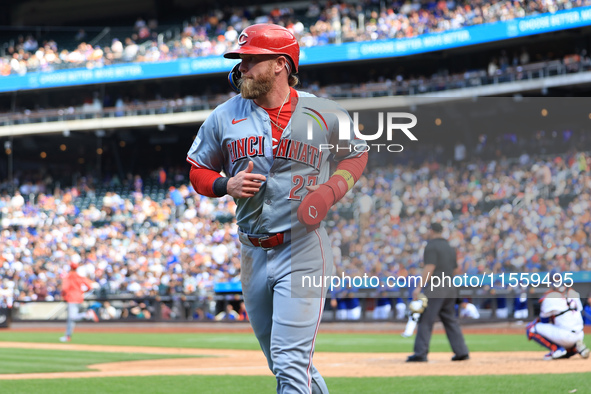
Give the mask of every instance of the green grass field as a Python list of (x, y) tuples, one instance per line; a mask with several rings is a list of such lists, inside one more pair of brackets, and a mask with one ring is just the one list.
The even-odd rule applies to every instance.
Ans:
[[(13, 373), (56, 372), (88, 371), (87, 365), (93, 364), (114, 362), (172, 358), (182, 358), (190, 356), (165, 355), (134, 353), (117, 353), (76, 351), (62, 350), (64, 351), (32, 349), (3, 348), (0, 351), (0, 373), (6, 374)], [(0, 383), (1, 388), (4, 383)]]
[[(257, 341), (253, 334), (249, 333), (177, 333), (173, 334), (153, 333), (116, 333), (110, 332), (98, 333), (94, 332), (90, 333), (80, 332), (73, 337), (71, 343), (79, 344), (172, 347), (191, 348), (232, 349), (255, 350), (260, 349)], [(340, 352), (412, 352), (414, 338), (404, 338), (396, 334), (370, 333), (349, 334), (333, 333), (319, 333), (317, 338), (316, 351)], [(535, 343), (526, 340), (525, 335), (509, 334), (501, 335), (479, 334), (467, 334), (465, 339), (471, 351), (543, 351), (541, 347)], [(58, 343), (59, 335), (54, 332), (20, 332), (12, 331), (0, 332), (0, 341), (29, 342)], [(431, 347), (431, 352), (447, 352), (451, 351), (449, 344), (444, 334), (436, 334), (432, 336)]]
[[(568, 393), (576, 389), (578, 393), (591, 393), (591, 373), (579, 374), (549, 375), (526, 375), (438, 377), (356, 378), (325, 378), (331, 394), (343, 394), (436, 393), (440, 394), (453, 393), (479, 394), (498, 393), (508, 394), (517, 393), (532, 393), (541, 394)], [(275, 379), (271, 377), (243, 376), (151, 376), (143, 377), (32, 380), (24, 381), (0, 381), (0, 391), (6, 394), (37, 393), (35, 394), (54, 393), (64, 394), (95, 393), (167, 393), (198, 393), (202, 394), (217, 393), (248, 394), (273, 393), (275, 389)]]
[[(325, 378), (332, 394), (347, 393), (491, 393), (570, 393), (591, 393), (591, 359), (588, 373), (572, 374), (519, 375), (495, 376), (465, 376), (373, 378)], [(269, 376), (226, 376), (163, 376), (54, 379), (32, 380), (0, 380), (0, 393), (73, 393), (164, 393), (168, 394), (185, 393), (274, 393), (276, 380)], [(165, 347), (235, 349), (260, 349), (252, 333), (222, 333), (218, 334), (200, 333), (147, 333), (79, 332), (73, 337), (72, 344), (122, 345)], [(87, 365), (96, 363), (129, 360), (160, 359), (175, 357), (167, 355), (91, 352), (62, 350), (57, 351), (24, 349), (0, 348), (0, 373), (13, 373), (87, 370)], [(363, 334), (320, 333), (317, 340), (317, 351), (356, 352), (397, 352), (403, 358), (412, 351), (413, 339), (405, 339), (396, 334), (371, 333)], [(526, 340), (524, 335), (502, 334), (467, 334), (466, 340), (471, 351), (539, 351), (541, 356), (545, 351), (540, 346)], [(58, 343), (59, 332), (36, 332), (0, 331), (0, 341)], [(437, 334), (432, 337), (431, 352), (451, 352), (445, 335)]]

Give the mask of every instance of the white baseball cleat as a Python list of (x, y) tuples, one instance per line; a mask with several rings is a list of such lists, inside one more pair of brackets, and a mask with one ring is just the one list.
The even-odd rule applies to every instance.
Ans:
[(70, 342), (71, 338), (68, 336), (63, 336), (58, 339), (62, 342)]
[(582, 340), (578, 340), (580, 341), (577, 341), (575, 347), (576, 347), (576, 351), (581, 355), (581, 357), (586, 359), (589, 358), (591, 351), (587, 347)]
[(561, 347), (560, 347), (555, 350), (555, 351), (547, 353), (548, 354), (544, 355), (543, 360), (554, 360), (564, 358), (568, 358), (568, 352), (565, 348)]
[(563, 358), (568, 355), (566, 354), (568, 353), (566, 349), (562, 347), (559, 347), (558, 349), (553, 352), (552, 353), (551, 355), (552, 359), (558, 359)]

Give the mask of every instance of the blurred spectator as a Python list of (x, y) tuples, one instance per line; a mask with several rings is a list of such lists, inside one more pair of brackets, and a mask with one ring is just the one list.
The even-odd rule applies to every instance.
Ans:
[(591, 294), (587, 299), (582, 314), (584, 322), (584, 325), (591, 325)]
[(527, 289), (523, 288), (522, 290), (514, 300), (514, 309), (513, 316), (515, 319), (524, 320), (528, 318), (529, 312), (527, 302)]
[(185, 209), (185, 199), (181, 193), (179, 189), (178, 189), (173, 186), (172, 185), (169, 189), (169, 195), (174, 205), (175, 209), (175, 216), (178, 220), (183, 214)]
[(205, 312), (202, 308), (196, 308), (193, 314), (193, 320), (212, 320), (216, 317), (209, 312)]
[(137, 55), (139, 50), (139, 46), (129, 37), (128, 36), (125, 40), (125, 46), (123, 51), (123, 55), (122, 59), (129, 62), (134, 60), (135, 59)]
[(352, 295), (350, 295), (345, 299), (345, 303), (347, 308), (346, 320), (357, 320), (361, 319), (362, 315), (362, 309), (359, 298)]
[(122, 42), (117, 38), (112, 39), (111, 47), (111, 51), (113, 58), (113, 60), (117, 60), (121, 59), (123, 55), (124, 49)]
[(495, 299), (497, 306), (495, 317), (499, 318), (500, 319), (506, 319), (509, 315), (509, 310), (507, 304), (507, 300), (505, 297), (497, 296)]
[(129, 310), (129, 316), (138, 319), (143, 319), (147, 320), (151, 319), (152, 315), (150, 310), (148, 308), (144, 302), (141, 302), (136, 305), (131, 307)]
[(243, 321), (249, 321), (248, 315), (246, 310), (244, 302), (240, 302), (240, 306), (238, 312), (239, 316), (238, 320)]
[[(35, 300), (38, 301), (46, 301), (48, 297), (48, 291), (45, 282), (42, 281), (41, 278), (38, 278), (33, 281)], [(49, 297), (52, 300), (53, 297)]]
[(458, 162), (463, 162), (466, 158), (466, 149), (465, 145), (461, 142), (457, 142), (454, 149), (454, 160)]
[(373, 318), (376, 320), (382, 320), (390, 318), (390, 312), (392, 308), (392, 301), (388, 298), (383, 297), (376, 300), (376, 304), (373, 311)]
[(219, 314), (215, 316), (215, 320), (217, 321), (226, 320), (240, 320), (240, 316), (234, 309), (233, 305), (229, 303), (226, 306), (226, 307), (225, 311), (220, 312)]
[(81, 28), (76, 34), (74, 37), (75, 40), (79, 42), (85, 41), (87, 37), (86, 31), (85, 30)]
[(338, 320), (347, 320), (347, 318), (348, 306), (345, 298), (331, 298), (331, 306), (335, 312), (335, 319)]
[[(447, 165), (433, 160), (421, 161), (416, 164), (381, 165), (372, 168), (332, 211), (327, 221), (333, 250), (340, 267), (349, 275), (406, 276), (415, 274), (425, 243), (423, 235), (433, 219), (446, 221), (450, 243), (459, 250), (458, 262), (468, 274), (515, 272), (562, 272), (591, 271), (590, 225), (591, 221), (591, 156), (568, 145), (535, 137), (523, 140), (529, 158), (523, 160), (523, 149), (516, 150), (513, 157), (484, 160), (485, 154), (467, 158), (462, 165)], [(168, 187), (179, 175), (170, 170), (165, 185), (159, 185), (156, 167), (146, 179), (146, 187), (159, 188), (160, 199), (153, 199), (135, 186), (133, 173), (126, 182), (81, 177), (77, 184), (66, 188), (18, 176), (17, 190), (11, 195), (8, 181), (1, 182), (0, 217), (0, 297), (8, 303), (39, 298), (60, 299), (59, 289), (67, 269), (68, 250), (77, 250), (81, 257), (80, 269), (110, 295), (150, 296), (156, 287), (161, 295), (191, 295), (203, 300), (213, 292), (214, 282), (238, 281), (241, 270), (239, 258), (240, 249), (234, 217), (236, 206), (231, 198), (212, 200), (195, 195), (183, 184), (175, 188), (184, 199), (186, 210), (177, 219), (173, 199), (165, 197)], [(373, 209), (367, 219), (367, 231), (361, 231), (356, 216), (355, 202), (365, 196), (371, 197)], [(342, 299), (335, 302), (340, 318), (347, 319), (348, 300), (344, 295), (334, 294)], [(543, 144), (551, 144), (563, 153), (539, 157)], [(81, 203), (95, 188), (104, 190), (92, 204), (85, 206)], [(543, 165), (551, 172), (550, 184), (542, 182), (537, 172)], [(585, 133), (574, 133), (575, 148), (586, 146)], [(544, 199), (542, 188), (547, 188), (548, 197)], [(508, 315), (507, 300), (503, 307)], [(509, 294), (512, 303), (516, 294)]]
[(406, 314), (407, 306), (403, 299), (402, 298), (398, 298), (396, 302), (395, 309), (396, 307), (396, 319), (399, 320), (403, 320), (406, 318)]
[(459, 310), (459, 317), (462, 318), (474, 319), (478, 319), (480, 318), (480, 314), (477, 308), (474, 304), (469, 302), (469, 300), (465, 299), (460, 303)]
[[(302, 47), (307, 47), (352, 41), (366, 41), (399, 38), (409, 38), (424, 34), (442, 32), (485, 23), (492, 23), (542, 13), (553, 13), (557, 11), (591, 5), (591, 0), (571, 1), (551, 0), (526, 4), (505, 0), (492, 4), (472, 0), (465, 3), (438, 3), (394, 2), (377, 10), (373, 2), (341, 4), (311, 2), (305, 12), (306, 26), (295, 17), (294, 9), (286, 8), (272, 8), (268, 14), (256, 12), (249, 20), (243, 10), (231, 9), (227, 13), (217, 9), (212, 13), (193, 17), (190, 22), (186, 22), (181, 34), (160, 46), (158, 42), (151, 46), (152, 52), (146, 57), (138, 45), (150, 40), (156, 41), (158, 23), (154, 18), (147, 22), (139, 16), (133, 27), (135, 34), (124, 39), (125, 45), (123, 49), (118, 45), (107, 55), (107, 48), (94, 48), (106, 54), (106, 59), (97, 59), (88, 49), (86, 32), (81, 28), (74, 39), (82, 45), (73, 51), (65, 48), (58, 49), (57, 45), (45, 46), (38, 57), (30, 57), (39, 47), (32, 35), (18, 37), (15, 45), (3, 60), (11, 64), (11, 73), (24, 74), (28, 71), (50, 71), (55, 68), (73, 65), (77, 67), (94, 67), (106, 60), (106, 64), (121, 60), (128, 62), (166, 61), (184, 57), (219, 55), (237, 44), (238, 33), (246, 26), (255, 23), (266, 23), (271, 22), (283, 25), (294, 33), (299, 40)], [(525, 64), (530, 62), (528, 51), (522, 48), (521, 54), (514, 53), (512, 63), (504, 50), (497, 62), (491, 62), (488, 70), (491, 77), (497, 74), (497, 69), (504, 73), (510, 65)], [(154, 55), (156, 49), (160, 52), (159, 56)], [(61, 53), (58, 57), (51, 53)]]
[(100, 310), (100, 316), (101, 320), (108, 320), (117, 319), (119, 316), (119, 314), (115, 307), (113, 307), (109, 301), (104, 301), (102, 306)]
[(26, 40), (23, 44), (23, 49), (28, 52), (33, 52), (37, 50), (39, 46), (38, 47), (38, 42), (34, 39), (32, 35), (28, 35)]

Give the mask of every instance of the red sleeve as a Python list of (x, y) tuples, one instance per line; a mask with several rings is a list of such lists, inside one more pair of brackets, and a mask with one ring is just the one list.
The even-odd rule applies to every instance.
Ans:
[[(368, 153), (364, 152), (358, 156), (342, 160), (337, 166), (337, 170), (335, 172), (324, 185), (328, 186), (332, 190), (334, 199), (330, 205), (334, 204), (344, 197), (347, 192), (351, 189), (361, 176), (364, 170), (368, 160)], [(338, 174), (337, 171), (345, 171), (349, 174)]]
[(221, 174), (213, 170), (202, 168), (192, 165), (190, 172), (190, 180), (193, 187), (197, 193), (209, 197), (220, 197), (214, 194), (213, 185), (215, 180), (221, 177)]
[(344, 170), (349, 172), (353, 177), (356, 183), (358, 181), (362, 174), (365, 168), (368, 161), (368, 152), (364, 152), (359, 156), (345, 159), (339, 162), (337, 166), (337, 170)]

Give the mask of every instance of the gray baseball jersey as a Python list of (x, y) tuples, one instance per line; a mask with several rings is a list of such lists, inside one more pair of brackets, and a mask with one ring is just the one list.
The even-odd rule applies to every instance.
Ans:
[[(292, 116), (278, 144), (276, 158), (273, 157), (272, 131), (268, 113), (251, 100), (243, 99), (239, 94), (217, 107), (202, 125), (188, 153), (187, 161), (200, 168), (205, 168), (224, 173), (230, 177), (245, 169), (250, 161), (254, 163), (253, 173), (263, 174), (267, 179), (253, 198), (237, 199), (237, 223), (241, 230), (249, 234), (267, 234), (291, 230), (298, 233), (304, 229), (293, 214), (306, 192), (305, 186), (325, 183), (331, 175), (328, 161), (332, 158), (339, 160), (360, 155), (363, 150), (364, 141), (355, 138), (350, 116), (334, 102), (299, 91), (297, 104), (292, 110)], [(343, 120), (343, 114), (347, 117), (350, 137), (346, 139), (339, 134), (339, 119)]]
[(339, 160), (360, 155), (364, 150), (364, 141), (355, 139), (350, 116), (334, 102), (298, 92), (297, 100), (292, 96), (292, 116), (277, 144), (276, 153), (274, 158), (271, 123), (267, 112), (252, 101), (237, 96), (217, 107), (203, 124), (188, 154), (187, 160), (197, 167), (209, 169), (232, 176), (247, 168), (249, 160), (254, 163), (253, 172), (264, 175), (266, 180), (254, 197), (237, 199), (237, 222), (241, 232), (253, 236), (286, 232), (290, 232), (291, 240), (269, 250), (250, 245), (248, 239), (241, 233), (241, 282), (246, 307), (251, 324), (271, 369), (277, 378), (277, 392), (328, 394), (326, 384), (312, 363), (315, 341), (323, 310), (326, 288), (304, 288), (302, 278), (309, 275), (320, 279), (313, 283), (320, 283), (333, 272), (332, 254), (329, 240), (324, 227), (309, 233), (297, 218), (297, 208), (307, 192), (305, 186), (325, 183), (331, 175), (331, 159)]

